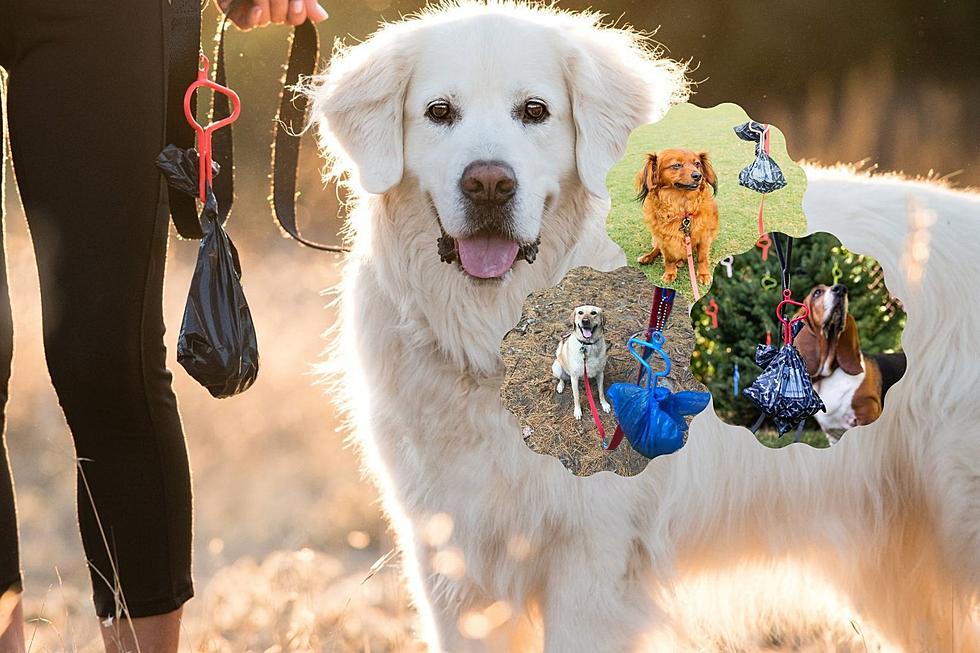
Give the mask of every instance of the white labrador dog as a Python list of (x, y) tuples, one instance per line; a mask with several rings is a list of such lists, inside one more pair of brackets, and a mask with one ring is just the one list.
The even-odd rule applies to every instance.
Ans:
[(612, 408), (604, 396), (604, 371), (607, 355), (607, 348), (604, 335), (605, 320), (604, 311), (599, 307), (591, 305), (581, 305), (573, 309), (571, 315), (573, 331), (562, 338), (557, 346), (552, 367), (553, 376), (557, 379), (556, 392), (560, 395), (564, 390), (566, 381), (571, 384), (573, 397), (574, 415), (577, 420), (582, 418), (579, 384), (587, 377), (596, 380), (597, 393), (602, 409), (608, 414)]
[[(404, 567), (432, 651), (615, 652), (635, 650), (650, 636), (671, 630), (671, 589), (689, 574), (787, 556), (822, 572), (886, 638), (909, 651), (980, 651), (973, 613), (980, 590), (980, 365), (976, 321), (969, 308), (980, 304), (978, 196), (890, 178), (860, 178), (843, 172), (810, 170), (805, 205), (811, 229), (833, 231), (848, 248), (877, 257), (910, 315), (903, 342), (910, 368), (880, 419), (827, 452), (796, 445), (776, 452), (761, 447), (746, 429), (726, 426), (709, 409), (693, 420), (688, 443), (679, 453), (656, 459), (634, 479), (605, 473), (578, 479), (557, 460), (526, 449), (517, 422), (501, 403), (501, 338), (517, 321), (527, 293), (555, 284), (574, 265), (613, 270), (625, 257), (604, 232), (606, 170), (621, 156), (631, 129), (656, 119), (685, 94), (681, 66), (659, 59), (630, 32), (597, 27), (595, 17), (497, 4), (442, 8), (383, 28), (365, 42), (340, 53), (312, 90), (321, 138), (338, 174), (349, 173), (358, 201), (350, 220), (353, 250), (346, 267), (337, 347), (355, 439), (378, 487), (404, 555)], [(939, 217), (931, 231), (931, 254), (918, 287), (901, 261), (906, 247), (907, 204), (913, 200)], [(911, 261), (921, 264), (921, 248), (913, 248)]]

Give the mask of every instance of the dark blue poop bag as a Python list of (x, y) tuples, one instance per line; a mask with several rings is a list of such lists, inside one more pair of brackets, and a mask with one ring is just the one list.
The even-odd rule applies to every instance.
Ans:
[[(688, 427), (684, 417), (702, 412), (711, 398), (708, 392), (681, 391), (675, 393), (658, 385), (659, 379), (668, 376), (672, 363), (663, 348), (664, 336), (659, 332), (654, 332), (649, 342), (634, 336), (629, 339), (627, 346), (632, 356), (639, 361), (646, 376), (645, 386), (622, 382), (611, 385), (607, 392), (620, 426), (634, 450), (649, 458), (673, 453), (682, 447)], [(664, 372), (654, 372), (645, 357), (636, 351), (637, 345), (656, 352), (665, 362)]]

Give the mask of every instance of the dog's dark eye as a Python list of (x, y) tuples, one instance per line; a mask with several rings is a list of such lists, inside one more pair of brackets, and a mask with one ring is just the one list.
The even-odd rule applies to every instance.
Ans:
[(823, 290), (821, 289), (815, 289), (813, 295), (814, 293), (814, 297), (818, 297), (823, 294)]
[(577, 311), (578, 316), (579, 315), (583, 315), (583, 311), (582, 310), (578, 310), (580, 311)]
[(427, 107), (425, 113), (426, 117), (433, 122), (440, 123), (447, 123), (453, 120), (454, 114), (452, 106), (447, 101), (439, 100), (430, 103)]
[(671, 168), (676, 169), (681, 169), (683, 166), (684, 165), (680, 163), (676, 163), (672, 165)]
[(527, 101), (524, 105), (521, 118), (525, 123), (538, 123), (542, 122), (550, 115), (546, 106), (543, 101), (531, 99)]
[(702, 163), (701, 165), (700, 161), (696, 161), (694, 164), (695, 167), (697, 168), (701, 168)]
[(590, 314), (594, 316), (597, 314), (596, 311), (591, 311)]

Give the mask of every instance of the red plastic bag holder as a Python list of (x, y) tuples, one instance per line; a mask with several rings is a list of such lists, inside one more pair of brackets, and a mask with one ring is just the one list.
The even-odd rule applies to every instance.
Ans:
[[(197, 134), (197, 146), (199, 158), (199, 198), (202, 203), (206, 203), (206, 190), (212, 183), (212, 136), (214, 132), (234, 122), (239, 117), (241, 108), (239, 96), (233, 90), (212, 81), (208, 78), (209, 59), (202, 53), (200, 57), (197, 79), (189, 85), (185, 93), (183, 105), (185, 117)], [(196, 120), (192, 108), (192, 100), (194, 92), (201, 87), (208, 88), (229, 98), (231, 103), (231, 114), (227, 117), (216, 122), (212, 122), (205, 126), (200, 125)]]

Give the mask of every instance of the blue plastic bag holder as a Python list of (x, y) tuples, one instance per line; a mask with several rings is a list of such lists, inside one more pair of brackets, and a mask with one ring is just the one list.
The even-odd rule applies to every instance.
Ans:
[[(664, 338), (662, 332), (653, 332), (649, 342), (634, 335), (627, 341), (627, 348), (632, 356), (639, 361), (646, 376), (645, 386), (622, 382), (611, 385), (607, 390), (607, 394), (625, 436), (635, 451), (649, 458), (673, 453), (684, 445), (684, 434), (688, 429), (684, 416), (697, 414), (705, 408), (710, 400), (710, 393), (705, 392), (685, 391), (674, 393), (658, 384), (659, 379), (667, 377), (671, 369), (671, 361), (663, 348)], [(654, 372), (645, 357), (636, 351), (636, 346), (641, 346), (658, 354), (665, 363), (664, 372)]]

